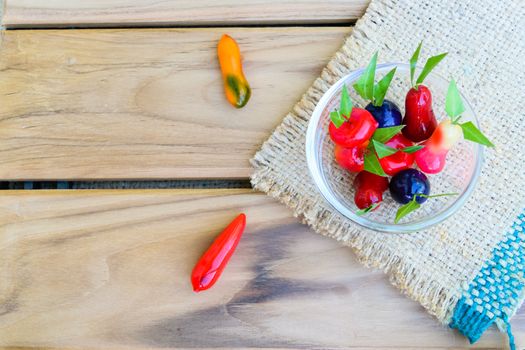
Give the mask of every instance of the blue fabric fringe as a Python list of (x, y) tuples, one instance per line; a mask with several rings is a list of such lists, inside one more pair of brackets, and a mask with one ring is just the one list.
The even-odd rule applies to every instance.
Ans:
[(468, 338), (471, 343), (476, 342), (490, 325), (499, 320), (503, 324), (509, 338), (510, 348), (515, 349), (514, 340), (509, 321), (516, 309), (522, 301), (525, 283), (525, 212), (518, 217), (505, 241), (501, 242), (493, 252), (492, 260), (486, 262), (481, 270), (471, 283), (468, 289), (456, 305), (452, 319), (449, 326), (458, 330)]

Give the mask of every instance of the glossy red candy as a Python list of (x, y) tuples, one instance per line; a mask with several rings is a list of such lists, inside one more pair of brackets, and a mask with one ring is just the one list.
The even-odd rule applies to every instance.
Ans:
[[(355, 193), (354, 201), (356, 205), (359, 209), (365, 209), (376, 203), (380, 203), (383, 199), (382, 196), (382, 192), (375, 189), (367, 188), (363, 188)], [(377, 207), (372, 210), (375, 210), (379, 207)]]
[(192, 271), (191, 280), (195, 292), (199, 292), (208, 289), (213, 286), (220, 276), (234, 252), (240, 240), (245, 228), (246, 222), (246, 218), (245, 214), (240, 214), (233, 220), (215, 240), (199, 260)]
[(330, 137), (334, 143), (346, 148), (350, 148), (361, 145), (370, 139), (372, 135), (378, 127), (378, 123), (368, 111), (358, 108), (353, 108), (351, 114), (350, 118), (346, 121), (338, 128), (331, 122), (329, 126), (329, 131)]
[(445, 166), (448, 150), (443, 150), (438, 152), (432, 151), (426, 147), (416, 152), (417, 162), (418, 166), (422, 172), (429, 174), (435, 174), (441, 172)]
[(364, 168), (364, 156), (365, 148), (361, 147), (344, 148), (343, 146), (335, 145), (334, 153), (337, 163), (343, 168), (352, 172), (361, 172)]
[(437, 121), (432, 108), (432, 96), (430, 91), (425, 85), (420, 85), (416, 88), (412, 88), (408, 91), (405, 102), (405, 116), (403, 120), (404, 127), (402, 132), (405, 137), (414, 142), (420, 142), (428, 139), (432, 134), (437, 126)]
[(371, 173), (367, 171), (362, 171), (355, 177), (354, 181), (354, 185), (356, 188), (360, 188), (364, 187), (376, 189), (383, 192), (388, 188), (388, 178), (384, 177)]
[(354, 185), (356, 192), (355, 191), (354, 201), (356, 205), (359, 209), (365, 209), (369, 207), (373, 204), (380, 203), (382, 199), (383, 192), (388, 188), (388, 178), (379, 176), (366, 171), (363, 171), (358, 174), (354, 180)]
[[(398, 172), (405, 169), (411, 168), (414, 162), (415, 155), (399, 151), (391, 155), (380, 159), (379, 160), (381, 166), (387, 175), (392, 176)], [(387, 142), (385, 143), (386, 145), (400, 150), (409, 146), (413, 146), (413, 143), (402, 135), (398, 134), (393, 137)]]
[(425, 147), (415, 153), (415, 159), (418, 166), (424, 173), (433, 174), (441, 172), (445, 166), (447, 153), (462, 135), (462, 130), (460, 125), (452, 124), (449, 118), (440, 123), (432, 135), (424, 144)]

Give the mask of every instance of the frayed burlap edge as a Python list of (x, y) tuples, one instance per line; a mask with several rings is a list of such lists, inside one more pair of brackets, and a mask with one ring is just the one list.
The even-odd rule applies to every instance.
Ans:
[[(405, 263), (397, 252), (389, 249), (376, 240), (364, 235), (357, 236), (353, 235), (349, 237), (341, 232), (345, 231), (345, 224), (340, 220), (332, 222), (332, 224), (320, 224), (319, 218), (332, 215), (325, 210), (317, 210), (318, 206), (314, 203), (307, 203), (298, 196), (294, 196), (285, 184), (279, 184), (272, 176), (272, 170), (267, 162), (271, 162), (274, 147), (279, 147), (275, 140), (283, 135), (279, 130), (289, 125), (289, 121), (293, 116), (288, 115), (283, 123), (263, 146), (261, 151), (253, 158), (252, 163), (257, 169), (252, 176), (252, 184), (255, 189), (262, 191), (294, 210), (294, 215), (317, 232), (323, 235), (337, 240), (343, 244), (352, 248), (361, 263), (368, 267), (380, 269), (388, 275), (391, 283), (408, 296), (419, 303), (444, 324), (448, 324), (454, 307), (461, 296), (462, 290), (460, 287), (455, 294), (446, 293), (444, 288), (427, 276), (426, 272), (409, 263)], [(296, 211), (298, 207), (306, 213), (299, 216)]]
[(454, 296), (444, 292), (443, 287), (438, 285), (421, 270), (414, 266), (403, 262), (400, 256), (395, 251), (387, 249), (376, 240), (370, 239), (365, 235), (347, 237), (344, 233), (344, 222), (340, 220), (334, 221), (331, 225), (320, 224), (319, 218), (333, 215), (325, 210), (317, 210), (321, 207), (303, 200), (289, 188), (286, 183), (281, 183), (273, 176), (271, 164), (275, 156), (274, 150), (279, 149), (287, 137), (298, 137), (292, 133), (305, 133), (306, 130), (297, 130), (296, 117), (308, 121), (318, 100), (331, 85), (349, 72), (349, 67), (345, 64), (353, 51), (359, 49), (359, 41), (367, 35), (361, 30), (362, 24), (370, 14), (381, 10), (372, 4), (363, 18), (358, 21), (351, 34), (346, 40), (340, 51), (336, 53), (322, 73), (285, 118), (251, 161), (255, 169), (251, 177), (252, 186), (256, 189), (264, 192), (294, 210), (294, 215), (298, 217), (297, 208), (306, 214), (300, 216), (302, 222), (312, 227), (316, 232), (337, 240), (347, 246), (352, 247), (361, 263), (368, 267), (380, 269), (389, 275), (390, 282), (407, 295), (421, 304), (433, 315), (446, 324), (451, 316), (455, 305), (461, 296), (462, 290), (458, 289)]
[[(412, 299), (417, 301), (444, 324), (448, 324), (453, 313), (454, 307), (471, 280), (475, 277), (478, 269), (474, 269), (463, 283), (453, 286), (445, 286), (437, 283), (428, 270), (422, 269), (406, 260), (393, 247), (383, 244), (374, 237), (370, 237), (365, 234), (357, 234), (356, 230), (367, 231), (356, 227), (343, 218), (324, 208), (318, 201), (324, 201), (320, 195), (313, 201), (308, 196), (302, 197), (283, 177), (275, 176), (272, 164), (287, 141), (296, 139), (306, 132), (305, 128), (317, 101), (329, 87), (343, 76), (356, 67), (351, 65), (353, 53), (358, 52), (363, 41), (368, 39), (366, 31), (372, 22), (385, 11), (389, 11), (390, 2), (386, 1), (373, 1), (363, 18), (359, 20), (349, 38), (347, 38), (341, 50), (337, 52), (320, 76), (270, 137), (251, 161), (254, 169), (251, 179), (253, 187), (268, 194), (293, 209), (294, 214), (320, 234), (333, 238), (352, 248), (361, 262), (366, 266), (380, 269), (389, 275), (391, 283)], [(504, 225), (511, 226), (514, 215), (519, 213), (519, 208), (510, 208), (516, 212), (507, 217)], [(479, 258), (479, 268), (490, 256), (490, 248)]]

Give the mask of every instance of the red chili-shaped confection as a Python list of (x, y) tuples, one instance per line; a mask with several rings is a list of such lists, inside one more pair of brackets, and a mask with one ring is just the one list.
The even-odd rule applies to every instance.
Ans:
[(199, 292), (208, 289), (213, 286), (218, 279), (234, 252), (240, 240), (246, 225), (246, 218), (245, 214), (241, 214), (233, 220), (215, 240), (205, 253), (202, 256), (194, 267), (191, 277), (194, 292)]
[(333, 142), (345, 148), (350, 148), (361, 145), (369, 139), (378, 127), (378, 123), (368, 111), (358, 108), (353, 108), (349, 119), (342, 124), (338, 129), (332, 122), (329, 126), (329, 133)]

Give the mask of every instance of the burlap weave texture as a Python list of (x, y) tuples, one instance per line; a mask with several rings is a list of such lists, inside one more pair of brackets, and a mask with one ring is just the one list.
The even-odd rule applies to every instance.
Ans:
[[(466, 1), (456, 0), (437, 1), (373, 0), (363, 18), (359, 20), (350, 36), (313, 85), (296, 105), (252, 160), (254, 168), (252, 183), (254, 187), (282, 201), (317, 232), (334, 238), (351, 247), (366, 265), (380, 268), (390, 275), (392, 283), (421, 304), (442, 322), (448, 323), (458, 299), (489, 257), (493, 249), (504, 237), (516, 217), (525, 207), (525, 95), (525, 6), (521, 0), (507, 0), (496, 2), (485, 0)], [(318, 100), (331, 85), (354, 69), (364, 66), (375, 51), (380, 51), (380, 61), (407, 61), (420, 40), (424, 40), (424, 57), (448, 50), (449, 56), (436, 70), (443, 76), (456, 78), (460, 89), (467, 95), (481, 122), (481, 128), (498, 147), (485, 151), (485, 159), (479, 183), (471, 198), (461, 210), (445, 222), (426, 231), (410, 234), (386, 234), (364, 229), (334, 212), (317, 191), (308, 172), (304, 150), (305, 136), (309, 118)]]

